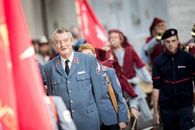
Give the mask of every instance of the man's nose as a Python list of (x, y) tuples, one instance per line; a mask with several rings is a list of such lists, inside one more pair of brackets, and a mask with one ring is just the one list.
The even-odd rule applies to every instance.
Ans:
[(172, 42), (170, 42), (170, 45), (173, 46), (175, 44)]
[(60, 43), (61, 47), (62, 47), (66, 45), (66, 43), (62, 41), (61, 40), (61, 45)]

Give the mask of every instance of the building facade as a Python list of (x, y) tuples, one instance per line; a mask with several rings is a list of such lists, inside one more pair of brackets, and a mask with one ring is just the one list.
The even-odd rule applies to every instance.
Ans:
[[(167, 21), (169, 27), (173, 27), (178, 29), (181, 38), (181, 42), (185, 42), (191, 37), (190, 33), (192, 26), (195, 22), (194, 20), (195, 16), (195, 9), (193, 5), (195, 5), (195, 1), (193, 0), (145, 0), (88, 0), (94, 12), (100, 21), (105, 27), (108, 30), (113, 28), (122, 30), (129, 39), (139, 53), (141, 51), (141, 47), (144, 43), (145, 39), (149, 34), (149, 27), (154, 17), (160, 17), (166, 21)], [(22, 0), (22, 4), (29, 28), (31, 36), (34, 39), (40, 38), (43, 35), (45, 35), (51, 39), (53, 31), (58, 27), (63, 26), (67, 28), (77, 25), (77, 18), (74, 0)]]

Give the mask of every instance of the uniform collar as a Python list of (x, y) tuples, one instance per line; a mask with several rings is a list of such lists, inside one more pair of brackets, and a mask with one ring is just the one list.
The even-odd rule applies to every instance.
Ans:
[(178, 47), (178, 51), (177, 49), (176, 53), (173, 54), (168, 52), (169, 51), (165, 51), (165, 54), (170, 57), (174, 57), (178, 55), (178, 53), (181, 51)]
[(73, 61), (74, 53), (73, 51), (68, 59), (66, 59), (61, 56), (60, 55), (61, 61), (61, 63), (65, 63), (66, 60), (69, 60), (71, 64)]

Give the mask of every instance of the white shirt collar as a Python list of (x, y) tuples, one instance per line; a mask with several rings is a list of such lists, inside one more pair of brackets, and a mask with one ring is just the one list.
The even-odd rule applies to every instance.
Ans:
[(65, 69), (65, 61), (67, 60), (71, 61), (67, 64), (69, 64), (69, 68), (70, 68), (73, 61), (74, 53), (73, 51), (68, 59), (66, 59), (61, 56), (60, 55), (62, 67)]

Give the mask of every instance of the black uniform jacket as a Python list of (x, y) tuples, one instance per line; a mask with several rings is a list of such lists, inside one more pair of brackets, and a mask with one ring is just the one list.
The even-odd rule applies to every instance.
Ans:
[(161, 108), (166, 108), (171, 109), (180, 108), (192, 105), (193, 93), (193, 86), (192, 82), (195, 76), (195, 60), (192, 55), (189, 54), (181, 50), (179, 50), (174, 54), (170, 54), (166, 52), (163, 53), (159, 56), (156, 59), (153, 66), (153, 73), (152, 75), (154, 88), (159, 89), (160, 91), (159, 100), (159, 104)]

